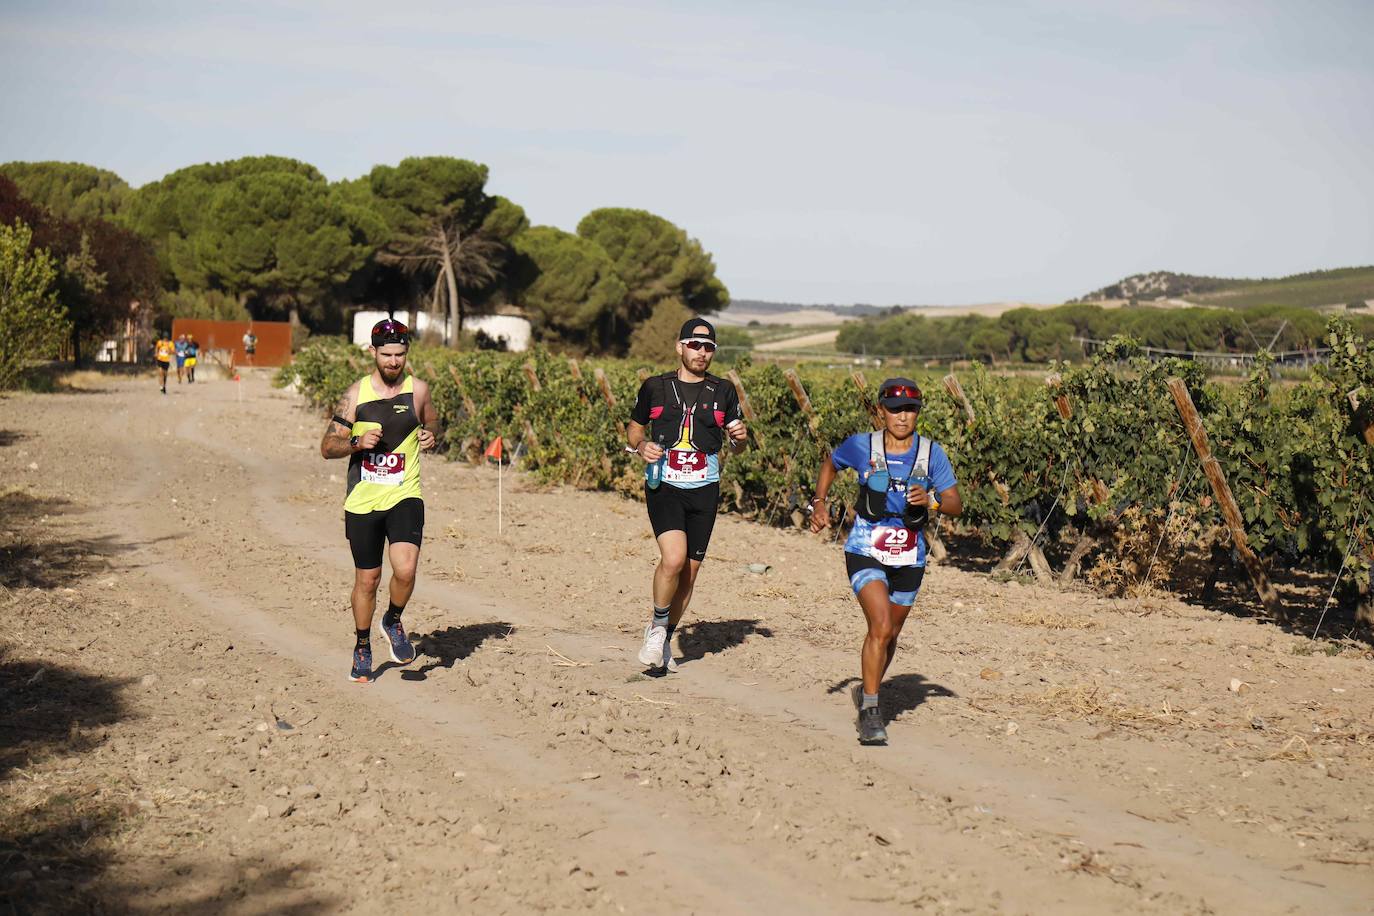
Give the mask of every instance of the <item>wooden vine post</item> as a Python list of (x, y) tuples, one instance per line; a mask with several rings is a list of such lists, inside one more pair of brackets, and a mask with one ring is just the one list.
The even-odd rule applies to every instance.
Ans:
[(469, 416), (475, 416), (477, 412), (475, 406), (468, 395), (464, 384), (455, 366), (450, 364), (448, 368), (453, 379), (459, 391), (464, 407)]
[(1062, 391), (1062, 378), (1059, 373), (1052, 373), (1047, 376), (1045, 383), (1051, 390), (1057, 411), (1063, 420), (1068, 421), (1072, 416), (1072, 408), (1067, 395)]
[[(606, 403), (611, 410), (615, 410), (617, 403), (607, 378), (602, 368), (596, 367), (594, 371), (594, 377)], [(626, 428), (624, 422), (617, 416), (616, 423), (619, 434), (623, 440), (626, 436)]]
[(798, 375), (794, 369), (787, 369), (784, 373), (785, 379), (796, 401), (807, 418), (809, 428), (814, 436), (818, 436), (819, 419)]
[(858, 390), (864, 407), (869, 416), (871, 424), (874, 430), (881, 429), (882, 425), (876, 404), (869, 394), (865, 375), (859, 370), (852, 370), (850, 374), (853, 383)]
[(976, 417), (974, 410), (955, 374), (951, 373), (943, 378), (944, 387), (955, 400), (962, 405), (966, 418), (966, 426), (974, 425)]
[[(474, 417), (478, 414), (476, 408), (467, 391), (462, 379), (455, 366), (450, 363), (448, 367), (450, 373), (460, 394), (464, 409), (469, 417)], [(481, 440), (474, 444), (469, 440), (464, 444), (471, 464), (480, 464), (482, 460), (482, 455), (485, 444), (486, 430), (484, 424), (479, 424), (481, 435)]]
[[(540, 442), (531, 422), (525, 417), (523, 404), (517, 404), (514, 410), (516, 417), (521, 422), (526, 442), (531, 450), (539, 450)], [(542, 386), (537, 374), (536, 368), (532, 360), (528, 360), (522, 365), (522, 370), (528, 382), (531, 392), (537, 393), (542, 391)]]
[(570, 373), (576, 384), (578, 398), (583, 405), (587, 405), (590, 403), (582, 389), (583, 375), (580, 366), (575, 358), (569, 357), (568, 362)]
[(727, 378), (735, 388), (742, 413), (750, 430), (758, 444), (762, 447), (764, 443), (764, 438), (761, 430), (755, 421), (756, 416), (743, 385), (742, 380), (738, 373), (732, 369), (727, 374)]
[(636, 371), (637, 376), (642, 385), (650, 376), (650, 371), (640, 366)]
[(522, 369), (529, 383), (531, 390), (536, 393), (542, 391), (542, 386), (537, 375), (536, 368), (533, 361), (527, 361), (523, 364)]
[(1357, 426), (1361, 429), (1363, 438), (1368, 445), (1374, 446), (1374, 411), (1365, 404), (1363, 410), (1359, 396), (1361, 392), (1360, 387), (1347, 392), (1347, 398), (1351, 406)]
[(1201, 463), (1202, 470), (1208, 479), (1226, 525), (1230, 532), (1234, 549), (1240, 557), (1267, 613), (1280, 622), (1288, 622), (1288, 616), (1274, 588), (1257, 557), (1249, 546), (1241, 513), (1218, 461), (1212, 453), (1208, 437), (1183, 379), (1174, 377), (1167, 380), (1167, 384)]
[(530, 421), (525, 417), (523, 405), (518, 404), (514, 406), (515, 417), (521, 422), (526, 442), (530, 451), (538, 450), (542, 447), (540, 441)]

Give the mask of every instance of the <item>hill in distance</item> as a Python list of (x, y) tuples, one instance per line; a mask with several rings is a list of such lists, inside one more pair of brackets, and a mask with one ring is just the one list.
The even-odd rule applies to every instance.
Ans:
[(1070, 301), (1136, 300), (1181, 299), (1194, 304), (1238, 308), (1274, 305), (1315, 308), (1337, 306), (1374, 299), (1374, 265), (1309, 272), (1280, 278), (1251, 279), (1198, 276), (1162, 271), (1134, 275)]

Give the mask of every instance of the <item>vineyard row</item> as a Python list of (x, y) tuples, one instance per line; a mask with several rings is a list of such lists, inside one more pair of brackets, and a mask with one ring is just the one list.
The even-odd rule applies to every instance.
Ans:
[[(1211, 383), (1197, 364), (1181, 359), (1150, 361), (1125, 339), (1103, 347), (1087, 365), (1058, 365), (1043, 384), (992, 375), (978, 367), (963, 376), (923, 380), (925, 403), (917, 431), (944, 444), (965, 495), (960, 528), (1005, 552), (1000, 567), (1014, 573), (1025, 565), (1041, 580), (1071, 581), (1081, 576), (1112, 594), (1165, 584), (1195, 563), (1242, 563), (1270, 616), (1286, 617), (1264, 574), (1276, 565), (1340, 574), (1339, 599), (1353, 603), (1368, 592), (1374, 557), (1374, 357), (1367, 342), (1338, 317), (1327, 326), (1328, 361), (1298, 384), (1275, 384), (1264, 361), (1242, 385)], [(578, 361), (543, 350), (518, 355), (415, 347), (411, 369), (431, 383), (450, 456), (479, 460), (483, 444), (498, 435), (522, 444), (525, 466), (547, 481), (639, 494), (643, 463), (623, 451), (624, 425), (642, 378), (661, 369), (623, 360)], [(861, 374), (818, 368), (784, 369), (743, 359), (729, 375), (747, 405), (752, 447), (724, 462), (721, 508), (770, 524), (801, 524), (820, 461), (846, 435), (872, 428), (873, 387)], [(280, 376), (323, 410), (332, 407), (350, 384), (369, 369), (366, 353), (343, 341), (313, 341)], [(855, 482), (841, 478), (834, 511), (853, 500)]]

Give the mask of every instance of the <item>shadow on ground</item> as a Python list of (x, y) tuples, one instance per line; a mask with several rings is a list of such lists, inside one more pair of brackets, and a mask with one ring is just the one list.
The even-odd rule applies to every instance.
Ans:
[(437, 668), (451, 668), (456, 662), (471, 656), (487, 639), (504, 639), (514, 631), (513, 625), (506, 622), (489, 622), (483, 623), (452, 626), (414, 637), (413, 642), (417, 657), (426, 657), (430, 659), (417, 668), (403, 671), (400, 677), (404, 680), (425, 680), (428, 672)]
[(680, 627), (676, 630), (682, 661), (692, 661), (702, 659), (705, 655), (719, 653), (740, 645), (752, 634), (768, 638), (774, 636), (770, 628), (760, 625), (759, 619), (736, 619), (721, 621), (702, 621)]
[(339, 902), (296, 888), (296, 869), (243, 864), (221, 865), (200, 861), (161, 862), (147, 882), (116, 880), (109, 872), (119, 857), (120, 841), (141, 815), (136, 806), (58, 794), (41, 804), (6, 817), (0, 829), (0, 905), (11, 903), (5, 911), (32, 914), (167, 912), (228, 912), (248, 903), (248, 912), (307, 915), (338, 910)]
[[(0, 656), (0, 788), (0, 856), (0, 900), (23, 901), (22, 912), (68, 912), (89, 909), (72, 890), (97, 878), (109, 864), (110, 851), (99, 839), (117, 833), (126, 811), (95, 798), (98, 786), (48, 795), (39, 805), (21, 802), (21, 781), (35, 782), (27, 769), (55, 754), (76, 755), (87, 753), (104, 740), (104, 729), (129, 715), (119, 694), (126, 681), (102, 677), (67, 668)], [(7, 656), (11, 650), (5, 646), (0, 649)]]
[[(922, 674), (906, 673), (892, 676), (884, 680), (880, 688), (879, 698), (885, 721), (890, 722), (905, 713), (914, 710), (933, 697), (957, 697), (956, 693), (942, 685), (928, 681)], [(852, 687), (862, 681), (856, 676), (843, 679), (827, 689), (827, 694), (844, 694), (848, 696)]]
[(114, 567), (114, 558), (167, 538), (146, 542), (126, 541), (110, 535), (93, 538), (63, 538), (50, 536), (42, 526), (34, 523), (44, 516), (56, 515), (70, 510), (72, 504), (61, 498), (38, 496), (19, 489), (0, 493), (0, 585), (9, 588), (28, 588), (51, 589), (69, 585), (83, 578), (104, 573)]

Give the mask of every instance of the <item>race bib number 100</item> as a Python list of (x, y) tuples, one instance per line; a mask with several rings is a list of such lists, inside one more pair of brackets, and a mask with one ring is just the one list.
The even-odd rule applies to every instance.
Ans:
[(903, 527), (878, 527), (873, 530), (870, 542), (871, 556), (886, 566), (911, 566), (918, 563), (917, 531)]
[(398, 486), (403, 482), (405, 467), (405, 457), (404, 453), (388, 452), (368, 452), (361, 462), (361, 481), (388, 486)]

